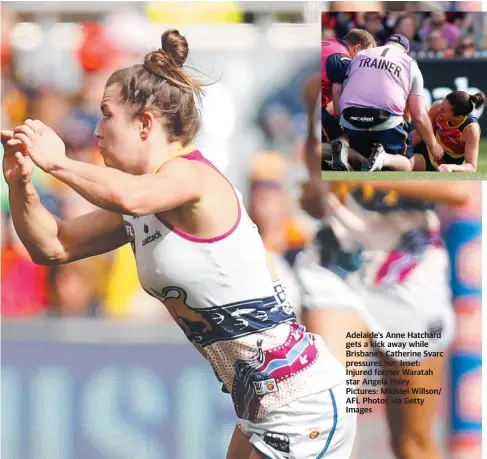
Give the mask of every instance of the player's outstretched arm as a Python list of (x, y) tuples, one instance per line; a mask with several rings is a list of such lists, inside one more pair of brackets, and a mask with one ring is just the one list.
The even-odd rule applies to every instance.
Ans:
[(337, 83), (333, 83), (332, 86), (332, 96), (334, 111), (334, 116), (338, 118), (339, 118), (341, 113), (340, 112), (339, 103), (341, 96), (343, 92), (343, 84)]
[(43, 265), (54, 265), (67, 263), (112, 251), (122, 246), (128, 242), (127, 236), (121, 215), (100, 209), (68, 221), (64, 221), (50, 214), (42, 205), (37, 197), (32, 196), (22, 203), (18, 199), (15, 204), (11, 201), (12, 218), (17, 233), (35, 263)]
[(31, 177), (34, 165), (30, 157), (24, 155), (21, 143), (13, 139), (13, 131), (1, 131), (2, 143), (5, 147), (5, 151), (3, 159), (3, 169), (5, 178), (9, 187), (9, 194), (10, 210), (15, 230), (35, 263), (42, 264), (60, 264), (110, 251), (126, 243), (127, 238), (121, 216), (102, 210), (97, 211), (66, 222), (55, 217), (41, 204), (39, 196), (31, 181)]
[(303, 86), (303, 102), (307, 116), (307, 135), (304, 146), (305, 162), (311, 176), (317, 179), (321, 179), (321, 141), (317, 138), (315, 133), (316, 117), (316, 108), (318, 100), (321, 94), (321, 78), (320, 74), (314, 74), (307, 78)]
[(437, 159), (440, 159), (443, 155), (443, 150), (438, 144), (434, 135), (433, 126), (422, 97), (413, 94), (408, 97), (408, 107), (417, 132), (428, 148)]
[(66, 156), (63, 142), (53, 130), (39, 121), (27, 120), (25, 124), (14, 129), (14, 138), (22, 142), (26, 152), (37, 166), (57, 178), (76, 191), (92, 204), (115, 213), (138, 216), (151, 214), (175, 208), (187, 203), (199, 201), (203, 184), (200, 175), (200, 171), (192, 162), (176, 158), (163, 164), (157, 174), (135, 175), (123, 172), (114, 168), (95, 165), (73, 160)]
[[(428, 112), (428, 115), (433, 126), (439, 113), (439, 108), (440, 102), (435, 102), (430, 108)], [(415, 128), (411, 133), (412, 139), (412, 143), (413, 147), (417, 146), (422, 140)], [(410, 116), (409, 106), (408, 108), (407, 106), (408, 115)]]
[[(463, 135), (463, 139), (465, 143), (465, 161), (462, 166), (464, 171), (475, 172), (477, 171), (478, 160), (481, 131), (479, 124), (473, 123), (464, 130)], [(457, 171), (463, 170), (462, 169), (457, 169)]]
[(375, 189), (381, 191), (395, 191), (401, 195), (431, 201), (457, 206), (466, 205), (471, 197), (471, 187), (468, 181), (452, 181), (442, 182), (442, 186), (438, 186), (438, 182), (434, 181), (414, 181), (370, 181), (352, 182), (348, 181), (343, 183), (349, 185), (364, 185), (371, 186)]
[(443, 156), (444, 152), (443, 150), (436, 140), (433, 129), (432, 120), (428, 112), (423, 98), (424, 84), (424, 80), (420, 70), (416, 62), (413, 62), (412, 69), (412, 84), (410, 93), (407, 100), (407, 106), (416, 130), (428, 149), (434, 157), (438, 160)]

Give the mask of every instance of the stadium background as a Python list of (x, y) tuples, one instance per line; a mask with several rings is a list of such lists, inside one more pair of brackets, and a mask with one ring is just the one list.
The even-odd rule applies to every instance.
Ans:
[[(462, 2), (457, 4), (457, 10), (450, 12), (435, 11), (426, 13), (422, 12), (383, 12), (371, 10), (365, 13), (351, 13), (340, 11), (322, 13), (322, 38), (342, 38), (351, 27), (359, 27), (369, 31), (375, 37), (378, 44), (382, 45), (387, 37), (393, 33), (403, 33), (411, 42), (411, 56), (417, 60), (425, 81), (425, 102), (429, 106), (453, 90), (464, 90), (472, 94), (480, 90), (487, 94), (486, 82), (487, 78), (487, 14), (468, 11), (457, 11), (464, 6)], [(477, 111), (482, 132), (479, 155), (478, 172), (487, 173), (487, 116), (484, 109)], [(432, 27), (431, 20), (444, 20), (444, 26)]]
[[(319, 10), (326, 4), (293, 2), (228, 2), (210, 5), (85, 2), (2, 3), (2, 129), (14, 126), (28, 116), (42, 119), (61, 133), (70, 156), (87, 161), (100, 162), (92, 136), (107, 73), (158, 46), (160, 33), (173, 24), (190, 40), (190, 65), (202, 70), (214, 84), (208, 88), (203, 108), (203, 129), (195, 144), (242, 190), (268, 248), (282, 255), (296, 250), (310, 238), (316, 223), (298, 211), (299, 182), (306, 176), (301, 154), (306, 121), (301, 100), (301, 84), (310, 73), (319, 71)], [(7, 189), (2, 183), (2, 459), (163, 458), (179, 459), (224, 457), (235, 417), (228, 396), (222, 394), (209, 366), (188, 343), (161, 307), (140, 290), (130, 248), (57, 268), (33, 266), (9, 223)], [(92, 206), (38, 171), (34, 179), (45, 205), (57, 215), (68, 219), (90, 210)], [(359, 449), (366, 457), (389, 458), (386, 428), (381, 408), (360, 419)], [(449, 394), (444, 392), (435, 430), (446, 449), (445, 429)], [(479, 408), (475, 401), (468, 406), (467, 415)], [(392, 8), (401, 9), (409, 5), (396, 1)]]

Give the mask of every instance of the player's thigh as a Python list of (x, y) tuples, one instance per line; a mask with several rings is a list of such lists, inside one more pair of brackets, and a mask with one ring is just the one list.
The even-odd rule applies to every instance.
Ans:
[[(431, 437), (433, 420), (438, 407), (439, 395), (435, 394), (413, 394), (418, 390), (422, 392), (441, 388), (445, 370), (446, 356), (444, 352), (443, 357), (437, 357), (420, 361), (418, 366), (399, 366), (395, 367), (389, 366), (385, 368), (398, 368), (401, 372), (401, 379), (408, 381), (400, 387), (407, 390), (407, 394), (395, 395), (387, 395), (391, 402), (386, 405), (388, 422), (390, 427), (391, 435), (398, 440), (403, 437), (412, 437), (418, 439)], [(403, 374), (402, 369), (415, 370), (426, 370), (423, 375), (419, 374), (408, 376)], [(389, 381), (387, 385), (389, 389), (397, 389), (398, 385)], [(400, 398), (403, 403), (391, 403), (394, 398)], [(390, 359), (382, 356), (382, 362)]]
[(237, 424), (234, 429), (228, 450), (227, 454), (226, 459), (248, 459), (251, 453), (253, 448), (249, 441), (249, 437), (242, 432), (240, 427)]
[(423, 155), (414, 153), (414, 158), (413, 171), (426, 171), (426, 163), (424, 158)]
[(376, 143), (380, 143), (388, 154), (395, 154), (404, 156), (409, 159), (413, 157), (413, 153), (410, 134), (406, 131), (402, 125), (399, 125), (393, 128), (380, 131), (376, 131), (370, 135), (374, 135)]

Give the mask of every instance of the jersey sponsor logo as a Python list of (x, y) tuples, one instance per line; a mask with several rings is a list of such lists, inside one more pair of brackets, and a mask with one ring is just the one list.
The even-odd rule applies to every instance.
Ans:
[(126, 221), (124, 221), (124, 224), (129, 241), (134, 241), (135, 239), (135, 232), (134, 228), (132, 224)]
[(263, 381), (254, 381), (253, 384), (256, 395), (262, 396), (267, 394), (277, 392), (279, 389), (276, 381), (273, 377)]
[(144, 246), (162, 237), (162, 235), (160, 231), (159, 230), (155, 230), (157, 231), (153, 234), (146, 237), (142, 242), (142, 246)]
[(264, 433), (263, 439), (265, 443), (274, 449), (281, 452), (286, 453), (290, 453), (290, 442), (289, 437), (285, 434), (277, 433), (268, 431)]
[(350, 119), (351, 120), (355, 121), (370, 122), (374, 121), (374, 118), (372, 117), (360, 116), (362, 117), (355, 116), (351, 116)]

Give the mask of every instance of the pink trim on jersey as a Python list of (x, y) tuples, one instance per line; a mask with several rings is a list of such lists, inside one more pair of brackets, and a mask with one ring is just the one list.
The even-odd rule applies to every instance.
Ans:
[[(265, 360), (256, 370), (256, 372), (267, 374), (269, 378), (275, 378), (276, 382), (280, 382), (290, 377), (303, 371), (316, 361), (319, 353), (316, 347), (313, 335), (306, 332), (304, 327), (298, 325), (295, 321), (291, 325), (289, 334), (284, 344), (274, 348), (264, 351)], [(293, 355), (293, 351), (296, 351), (301, 345), (301, 349)], [(270, 369), (274, 363), (277, 368)]]
[(187, 233), (175, 227), (156, 214), (156, 218), (163, 224), (173, 232), (183, 238), (192, 242), (201, 243), (213, 243), (224, 239), (233, 233), (239, 225), (241, 218), (241, 214), (242, 214), (240, 202), (233, 186), (229, 181), (208, 159), (203, 156), (199, 150), (194, 150), (186, 155), (177, 156), (192, 161), (198, 161), (208, 165), (218, 172), (231, 186), (236, 198), (238, 207), (238, 213), (236, 221), (230, 229), (221, 235), (211, 238), (200, 238)]
[(394, 251), (391, 252), (386, 260), (378, 271), (375, 280), (375, 284), (381, 284), (387, 279), (387, 283), (396, 283), (400, 284), (404, 282), (412, 272), (418, 265), (418, 263), (412, 255)]
[[(386, 279), (388, 283), (395, 283), (400, 284), (406, 281), (410, 275), (419, 264), (415, 256), (409, 253), (400, 252), (396, 250), (389, 253), (386, 259), (377, 272), (374, 282), (376, 284), (382, 284)], [(443, 249), (444, 246), (441, 240), (439, 231), (435, 230), (429, 232), (429, 241), (428, 246), (430, 247)]]

